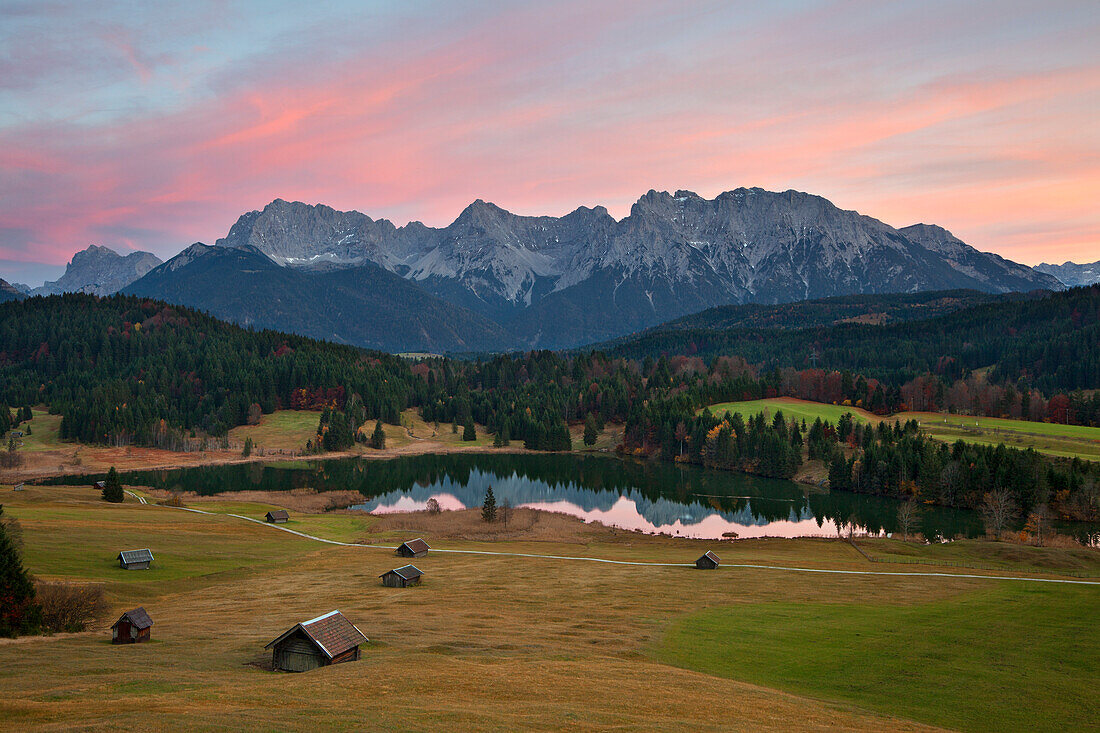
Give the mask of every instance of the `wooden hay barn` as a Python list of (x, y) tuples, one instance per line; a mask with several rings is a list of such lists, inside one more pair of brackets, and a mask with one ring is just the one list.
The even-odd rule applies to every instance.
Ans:
[(708, 551), (697, 560), (695, 564), (697, 569), (714, 569), (719, 566), (720, 560), (716, 554), (710, 551)]
[(154, 556), (149, 549), (139, 549), (135, 550), (121, 551), (117, 557), (120, 567), (129, 570), (140, 570), (149, 569)]
[(286, 671), (301, 672), (324, 666), (360, 659), (360, 644), (367, 642), (367, 637), (339, 611), (335, 610), (311, 620), (297, 624), (264, 647), (272, 650), (272, 665), (274, 669)]
[(142, 606), (126, 612), (112, 625), (112, 643), (116, 644), (139, 643), (149, 641), (151, 636), (152, 619)]
[(422, 539), (418, 538), (404, 543), (394, 551), (397, 555), (408, 558), (420, 558), (427, 555), (431, 547)]
[(105, 490), (106, 486), (105, 481), (96, 481), (93, 485), (94, 489), (101, 492)]
[(288, 511), (280, 509), (281, 510), (273, 510), (266, 513), (265, 518), (266, 522), (271, 523), (286, 523), (289, 519)]
[(423, 573), (413, 565), (406, 565), (406, 566), (388, 571), (379, 576), (382, 580), (384, 586), (391, 587), (408, 587), (418, 585), (421, 581)]

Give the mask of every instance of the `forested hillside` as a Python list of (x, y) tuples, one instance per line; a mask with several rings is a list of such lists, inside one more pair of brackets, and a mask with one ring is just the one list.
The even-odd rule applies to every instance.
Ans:
[[(863, 323), (877, 325), (927, 319), (945, 315), (976, 305), (1044, 296), (1047, 292), (994, 294), (973, 290), (952, 290), (897, 294), (859, 294), (778, 304), (753, 304), (718, 306), (650, 328), (646, 333), (693, 329), (765, 328), (794, 329), (850, 323)], [(638, 335), (617, 340), (611, 343), (626, 343), (636, 339)]]
[[(762, 368), (740, 356), (649, 358), (637, 360), (597, 352), (574, 355), (543, 351), (473, 362), (438, 358), (411, 360), (269, 331), (250, 331), (189, 309), (135, 297), (57, 296), (0, 304), (0, 413), (41, 403), (63, 416), (62, 437), (88, 442), (190, 449), (205, 436), (221, 436), (257, 413), (283, 408), (323, 409), (317, 441), (327, 450), (338, 450), (363, 437), (359, 429), (379, 418), (396, 425), (403, 409), (417, 407), (426, 422), (485, 425), (499, 446), (515, 440), (534, 450), (571, 450), (570, 424), (585, 424), (585, 441), (594, 441), (607, 422), (624, 425), (623, 452), (784, 478), (794, 475), (803, 459), (803, 444), (810, 448), (809, 457), (832, 461), (843, 437), (833, 426), (812, 427), (753, 415), (721, 420), (699, 409), (715, 403), (784, 395), (859, 405), (881, 414), (908, 407), (974, 409), (992, 414), (1094, 424), (1100, 422), (1100, 393), (1047, 394), (1029, 384), (1065, 379), (1063, 368), (1084, 365), (1079, 380), (1096, 385), (1096, 324), (1100, 287), (1058, 295), (1048, 300), (982, 306), (933, 322), (911, 323), (885, 329), (911, 329), (963, 354), (982, 353), (1001, 359), (989, 375), (965, 374), (944, 356), (926, 373), (904, 364), (926, 358), (924, 341), (895, 330), (875, 352), (871, 340), (852, 345), (865, 350), (867, 371)], [(1004, 489), (1025, 509), (1056, 501), (1064, 516), (1100, 518), (1098, 466), (1057, 460), (1010, 448), (944, 447), (903, 431), (849, 440), (847, 474), (837, 469), (837, 486), (904, 497), (917, 492), (932, 501), (975, 507), (985, 492)], [(916, 376), (899, 384), (875, 377), (872, 352), (898, 367), (888, 374)], [(786, 336), (830, 332), (815, 329), (799, 332), (770, 331), (759, 349), (774, 341), (779, 356), (792, 347)], [(1025, 344), (1012, 329), (1039, 305), (1036, 330)], [(1013, 363), (1002, 347), (1015, 343), (1023, 354)], [(991, 380), (1015, 369), (1019, 377), (1006, 385)], [(849, 327), (844, 325), (830, 336), (840, 344)]]
[(193, 310), (129, 296), (100, 297), (70, 294), (7, 303), (0, 306), (0, 402), (15, 405), (44, 403), (63, 416), (62, 437), (100, 443), (130, 443), (172, 447), (197, 430), (215, 436), (245, 422), (252, 404), (269, 413), (280, 406), (318, 407), (335, 401), (342, 404), (349, 390), (360, 395), (370, 417), (395, 414), (422, 399), (423, 381), (413, 378), (407, 363), (396, 357), (269, 331), (249, 331)]
[(754, 328), (714, 329), (708, 328), (656, 331), (605, 348), (610, 354), (634, 359), (680, 354), (709, 358), (719, 355), (736, 355), (764, 367), (816, 367), (826, 370), (848, 370), (897, 386), (924, 374), (932, 374), (953, 382), (972, 370), (990, 368), (989, 380), (996, 383), (1026, 380), (1031, 387), (1049, 392), (1100, 388), (1100, 285), (1054, 293), (1044, 298), (1001, 301), (964, 309), (938, 318), (879, 326), (855, 323), (790, 330)]

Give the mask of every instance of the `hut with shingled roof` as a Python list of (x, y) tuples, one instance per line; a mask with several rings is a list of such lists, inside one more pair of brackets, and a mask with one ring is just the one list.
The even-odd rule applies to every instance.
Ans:
[(379, 576), (382, 580), (383, 584), (388, 587), (408, 587), (418, 585), (421, 581), (423, 573), (413, 565), (406, 565), (406, 566), (388, 571)]
[(337, 609), (316, 618), (297, 624), (265, 646), (265, 649), (272, 649), (272, 665), (274, 669), (295, 672), (302, 672), (324, 666), (360, 659), (360, 645), (368, 641), (367, 637)]
[(154, 556), (149, 549), (138, 549), (121, 551), (117, 557), (120, 567), (129, 570), (140, 570), (149, 569)]
[(716, 554), (710, 551), (708, 551), (697, 560), (695, 564), (698, 569), (716, 569), (719, 565), (720, 559)]
[(420, 558), (427, 555), (431, 547), (422, 539), (419, 538), (406, 542), (399, 546), (395, 552), (398, 556), (409, 558)]
[(143, 607), (138, 608), (125, 612), (112, 626), (112, 643), (117, 644), (139, 643), (150, 641), (151, 635), (152, 619)]

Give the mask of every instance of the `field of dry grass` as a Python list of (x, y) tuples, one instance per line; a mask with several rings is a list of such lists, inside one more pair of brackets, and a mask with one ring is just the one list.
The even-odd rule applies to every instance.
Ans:
[[(151, 644), (112, 647), (106, 617), (88, 633), (0, 642), (0, 727), (15, 730), (91, 729), (292, 730), (717, 730), (921, 729), (922, 708), (867, 705), (790, 680), (781, 691), (748, 683), (760, 675), (690, 669), (668, 649), (694, 614), (756, 612), (776, 603), (827, 607), (855, 602), (869, 614), (952, 604), (1002, 588), (1010, 608), (1019, 585), (957, 578), (820, 575), (724, 567), (715, 572), (541, 559), (435, 553), (415, 562), (426, 574), (423, 586), (407, 589), (384, 588), (376, 576), (402, 562), (383, 549), (327, 545), (228, 516), (200, 514), (130, 501), (108, 506), (85, 488), (31, 487), (19, 494), (0, 486), (0, 503), (23, 525), (27, 566), (38, 576), (103, 582), (115, 613), (143, 604), (155, 620)], [(469, 512), (369, 517), (347, 513), (295, 514), (287, 528), (334, 539), (387, 545), (422, 534), (434, 547), (617, 558), (642, 561), (689, 562), (714, 543), (631, 534), (556, 515), (517, 512), (508, 528), (485, 529)], [(293, 623), (338, 607), (372, 639), (361, 661), (297, 675), (266, 672), (263, 645)], [(717, 548), (724, 561), (866, 569), (866, 562), (845, 543), (817, 540), (723, 542)], [(273, 504), (237, 495), (194, 504), (203, 510), (259, 517)], [(151, 572), (122, 572), (112, 560), (119, 548), (149, 546), (158, 558)], [(1056, 664), (1034, 648), (1036, 664)], [(737, 646), (736, 634), (714, 643)], [(1028, 694), (1059, 694), (1056, 687)], [(934, 625), (910, 633), (935, 633)], [(1043, 620), (1057, 628), (1057, 614)]]
[[(131, 446), (119, 447), (97, 446), (61, 441), (59, 437), (60, 416), (51, 416), (41, 409), (35, 409), (31, 435), (24, 438), (20, 450), (23, 465), (15, 469), (0, 469), (0, 482), (13, 482), (55, 476), (105, 473), (112, 466), (123, 472), (160, 468), (182, 468), (195, 466), (279, 460), (302, 455), (307, 441), (314, 437), (319, 419), (319, 412), (283, 410), (262, 417), (258, 425), (236, 427), (229, 431), (230, 449), (224, 451), (212, 440), (207, 451), (181, 452)], [(475, 426), (475, 441), (463, 441), (460, 433), (453, 433), (451, 424), (433, 425), (422, 420), (413, 408), (402, 413), (402, 426), (384, 425), (387, 438), (385, 450), (374, 450), (359, 443), (346, 452), (311, 455), (311, 459), (356, 456), (367, 458), (390, 458), (403, 455), (435, 454), (459, 452), (496, 451), (524, 452), (522, 441), (513, 441), (508, 448), (493, 448), (493, 436), (480, 425)], [(622, 439), (622, 426), (607, 426), (593, 447), (583, 445), (583, 424), (571, 427), (574, 451), (610, 453)], [(254, 444), (252, 456), (241, 456), (241, 447), (250, 436)], [(373, 422), (363, 427), (369, 432), (373, 430)]]

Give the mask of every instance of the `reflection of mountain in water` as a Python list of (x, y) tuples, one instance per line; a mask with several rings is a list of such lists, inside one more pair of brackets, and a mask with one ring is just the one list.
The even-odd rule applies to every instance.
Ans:
[[(708, 517), (716, 515), (733, 524), (745, 526), (763, 526), (781, 519), (795, 522), (814, 519), (814, 513), (805, 497), (757, 500), (743, 499), (741, 506), (732, 510), (723, 510), (697, 500), (677, 501), (659, 495), (655, 497), (637, 488), (614, 490), (592, 490), (572, 482), (554, 484), (515, 473), (505, 476), (473, 469), (460, 482), (448, 476), (429, 485), (417, 483), (410, 487), (387, 492), (353, 508), (371, 511), (396, 505), (404, 497), (422, 506), (430, 498), (443, 494), (451, 495), (466, 507), (481, 506), (488, 487), (492, 486), (498, 504), (506, 501), (515, 506), (556, 502), (566, 502), (585, 512), (596, 510), (608, 513), (623, 497), (634, 504), (640, 516), (653, 525), (662, 526), (680, 523), (686, 525), (698, 524)], [(760, 505), (774, 505), (763, 511)]]
[[(630, 503), (647, 523), (658, 527), (733, 524), (749, 528), (765, 528), (772, 523), (802, 523), (793, 530), (805, 534), (829, 534), (838, 525), (852, 524), (873, 533), (896, 530), (898, 501), (886, 498), (843, 492), (809, 492), (794, 483), (670, 463), (625, 461), (607, 457), (563, 455), (461, 454), (442, 456), (420, 456), (383, 460), (352, 459), (201, 467), (169, 471), (134, 472), (123, 476), (124, 483), (207, 495), (236, 490), (277, 491), (304, 488), (357, 491), (370, 500), (364, 506), (371, 509), (397, 504), (420, 506), (432, 496), (451, 494), (465, 506), (479, 506), (490, 483), (499, 502), (546, 505), (560, 502), (580, 508), (578, 515), (624, 510), (622, 503)], [(922, 516), (926, 535), (977, 536), (982, 529), (974, 512), (928, 507)]]

